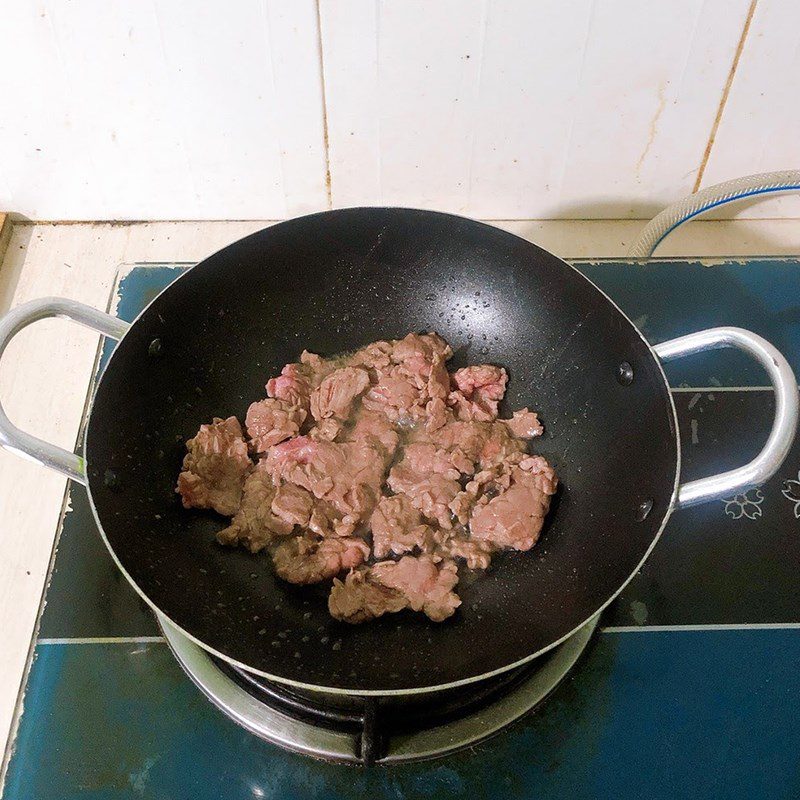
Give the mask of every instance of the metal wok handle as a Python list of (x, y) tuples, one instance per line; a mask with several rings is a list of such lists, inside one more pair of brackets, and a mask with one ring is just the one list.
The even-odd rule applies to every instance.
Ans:
[(775, 391), (775, 416), (772, 429), (766, 444), (756, 458), (742, 467), (680, 485), (677, 493), (676, 508), (683, 508), (735, 494), (763, 483), (775, 473), (785, 459), (793, 442), (798, 421), (798, 388), (792, 369), (781, 353), (762, 337), (743, 329), (732, 327), (719, 327), (693, 333), (655, 346), (653, 350), (660, 360), (665, 361), (713, 349), (737, 348), (751, 355), (766, 369)]
[[(129, 328), (128, 323), (80, 303), (64, 298), (49, 297), (28, 302), (12, 310), (0, 319), (0, 358), (13, 337), (21, 330), (33, 322), (50, 317), (60, 317), (70, 319), (114, 339), (120, 339)], [(84, 459), (78, 455), (26, 433), (13, 425), (0, 404), (0, 444), (21, 456), (42, 464), (66, 475), (82, 484), (86, 483)]]

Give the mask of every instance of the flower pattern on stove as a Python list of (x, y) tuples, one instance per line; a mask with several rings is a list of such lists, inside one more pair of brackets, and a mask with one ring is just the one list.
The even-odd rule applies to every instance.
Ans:
[(800, 471), (799, 471), (796, 479), (788, 479), (783, 481), (782, 488), (782, 495), (794, 504), (794, 517), (800, 519)]
[(762, 517), (762, 512), (761, 505), (764, 499), (762, 492), (756, 488), (722, 501), (724, 504), (726, 514), (734, 519), (739, 519), (744, 516), (752, 520)]

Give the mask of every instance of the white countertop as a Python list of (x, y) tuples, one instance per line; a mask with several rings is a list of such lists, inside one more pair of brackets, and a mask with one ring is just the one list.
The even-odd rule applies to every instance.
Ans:
[[(122, 262), (197, 262), (225, 245), (270, 223), (257, 222), (228, 222), (15, 224), (0, 269), (0, 312), (34, 298), (59, 294), (105, 310), (117, 271)], [(13, 721), (53, 549), (66, 483), (64, 477), (0, 450), (0, 518), (4, 523), (0, 542), (0, 744), (4, 746)], [(10, 418), (22, 428), (68, 449), (74, 448), (97, 349), (97, 335), (63, 320), (46, 320), (22, 332), (9, 347), (0, 366), (0, 394)], [(657, 255), (701, 256), (800, 255), (800, 220), (743, 220), (693, 222), (675, 232)], [(577, 221), (519, 221), (494, 223), (530, 239), (564, 258), (622, 257), (644, 223), (640, 221)]]

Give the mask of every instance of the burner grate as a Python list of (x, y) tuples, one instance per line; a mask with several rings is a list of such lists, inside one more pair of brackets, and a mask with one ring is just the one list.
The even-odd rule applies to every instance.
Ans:
[(530, 663), (484, 681), (439, 691), (387, 696), (357, 696), (302, 689), (259, 676), (214, 657), (177, 630), (169, 621), (159, 615), (159, 622), (172, 651), (185, 671), (211, 702), (235, 722), (256, 735), (279, 746), (322, 759), (366, 765), (396, 763), (431, 758), (471, 746), (493, 735), (540, 704), (559, 684), (580, 658), (597, 626), (597, 616), (560, 645)]
[(395, 736), (441, 727), (480, 711), (515, 689), (526, 677), (540, 668), (536, 661), (476, 684), (420, 695), (390, 696), (386, 697), (334, 695), (303, 691), (252, 674), (218, 659), (213, 659), (219, 668), (258, 700), (302, 722), (348, 733), (357, 737), (359, 761), (368, 766), (386, 757), (388, 744)]

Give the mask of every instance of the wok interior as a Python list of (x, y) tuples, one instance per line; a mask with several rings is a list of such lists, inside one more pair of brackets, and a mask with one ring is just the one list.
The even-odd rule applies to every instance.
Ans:
[[(142, 593), (181, 628), (216, 651), (252, 669), (280, 679), (332, 689), (395, 691), (437, 686), (485, 675), (538, 653), (585, 621), (617, 592), (647, 553), (667, 512), (676, 474), (676, 441), (668, 393), (653, 356), (632, 325), (585, 279), (554, 257), (527, 242), (491, 227), (450, 215), (399, 209), (353, 209), (313, 215), (273, 226), (218, 252), (169, 287), (143, 314), (117, 348), (98, 388), (86, 437), (90, 493), (110, 548)], [(326, 605), (328, 586), (293, 587), (274, 578), (268, 557), (220, 547), (213, 537), (227, 522), (210, 512), (184, 511), (174, 490), (186, 439), (213, 416), (244, 415), (250, 402), (265, 396), (264, 383), (305, 348), (326, 355), (352, 350), (370, 341), (424, 330), (437, 330), (456, 350), (451, 368), (484, 361), (505, 366), (511, 375), (503, 414), (526, 405), (539, 412), (547, 433), (533, 445), (555, 465), (561, 484), (541, 540), (531, 552), (499, 554), (486, 575), (461, 569), (462, 606), (453, 619), (438, 625), (410, 612), (388, 616), (367, 625), (352, 626), (330, 619)], [(634, 383), (623, 387), (615, 373), (623, 360), (634, 366)], [(636, 521), (643, 500), (654, 501), (646, 520)], [(158, 337), (161, 355), (153, 356), (150, 343)]]

